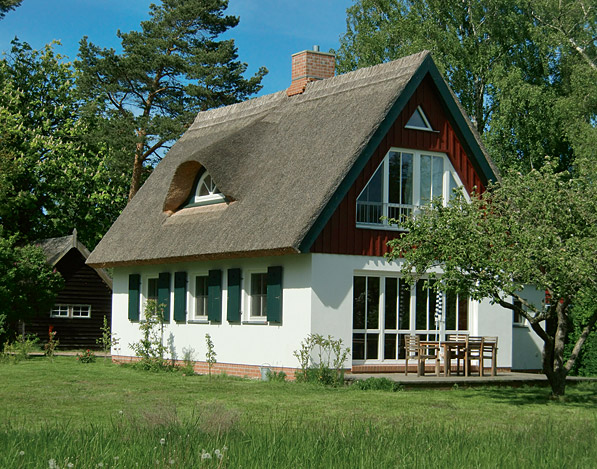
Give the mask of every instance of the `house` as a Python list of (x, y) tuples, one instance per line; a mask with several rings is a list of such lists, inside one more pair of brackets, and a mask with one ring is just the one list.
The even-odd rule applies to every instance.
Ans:
[(108, 326), (111, 323), (112, 281), (104, 269), (90, 267), (85, 263), (90, 253), (86, 247), (78, 240), (76, 230), (70, 236), (46, 239), (39, 243), (46, 256), (47, 262), (61, 274), (65, 281), (63, 289), (59, 292), (54, 305), (50, 311), (44, 312), (26, 324), (26, 331), (37, 335), (43, 343), (47, 341), (50, 326), (55, 332), (60, 348), (99, 348), (95, 340), (101, 337), (101, 328), (106, 317)]
[(169, 152), (89, 257), (88, 265), (114, 269), (113, 329), (121, 339), (122, 350), (115, 359), (128, 360), (135, 355), (128, 345), (140, 339), (139, 327), (145, 301), (152, 298), (165, 305), (167, 323), (164, 330), (174, 358), (181, 358), (184, 349), (194, 351), (197, 371), (205, 370), (205, 334), (210, 333), (217, 355), (217, 369), (232, 375), (258, 376), (260, 365), (291, 371), (299, 365), (293, 353), (308, 334), (333, 335), (352, 349), (345, 366), (355, 371), (396, 371), (404, 364), (404, 335), (436, 336), (436, 312), (443, 312), (442, 334), (452, 331), (499, 336), (498, 368), (512, 368), (512, 312), (483, 302), (427, 291), (421, 283), (411, 288), (401, 280), (401, 263), (385, 261), (386, 242), (401, 233), (401, 226), (389, 226), (383, 217), (407, 217), (435, 196), (450, 197), (454, 188), (483, 190), (498, 174), (473, 127), (427, 52), (334, 77), (335, 56), (315, 50), (292, 55), (292, 83), (287, 90), (202, 113)]

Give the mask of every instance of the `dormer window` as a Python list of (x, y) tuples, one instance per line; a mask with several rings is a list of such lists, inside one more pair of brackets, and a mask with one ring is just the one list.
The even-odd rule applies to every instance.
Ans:
[(427, 118), (421, 106), (418, 106), (414, 113), (412, 115), (409, 120), (405, 126), (408, 129), (429, 131), (432, 132), (434, 131)]
[(212, 177), (203, 167), (197, 175), (191, 194), (185, 206), (188, 207), (215, 204), (225, 202), (225, 196), (221, 193)]
[[(367, 228), (401, 229), (400, 222), (415, 215), (419, 208), (424, 205), (430, 204), (433, 199), (442, 198), (444, 204), (453, 197), (455, 188), (462, 188), (462, 184), (445, 153), (425, 152), (413, 150), (392, 149), (388, 153), (358, 197), (356, 204), (356, 227)], [(399, 220), (398, 226), (389, 224), (387, 219)]]

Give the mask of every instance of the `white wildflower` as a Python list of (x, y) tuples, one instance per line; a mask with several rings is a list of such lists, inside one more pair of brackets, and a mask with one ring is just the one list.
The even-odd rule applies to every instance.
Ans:
[(97, 465), (97, 467), (103, 467), (104, 466), (103, 462), (99, 462)]
[(211, 459), (212, 457), (210, 453), (203, 450), (202, 452), (201, 459), (204, 460)]
[(54, 459), (50, 459), (48, 462), (49, 466), (50, 469), (58, 469), (58, 467), (55, 460)]
[(20, 452), (19, 450), (19, 455), (22, 456), (24, 456), (25, 453), (22, 449)]
[(165, 445), (166, 440), (164, 439), (166, 438), (161, 438), (160, 441), (160, 443), (162, 446)]
[(71, 462), (70, 461), (67, 465), (67, 469), (68, 468), (70, 469), (74, 467), (74, 464)]
[(114, 456), (114, 461), (118, 461), (119, 460), (119, 456)]
[(174, 465), (175, 464), (175, 460), (174, 459), (170, 459), (169, 462), (170, 465)]

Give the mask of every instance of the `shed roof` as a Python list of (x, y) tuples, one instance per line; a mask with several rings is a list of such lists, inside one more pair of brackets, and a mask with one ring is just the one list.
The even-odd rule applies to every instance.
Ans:
[[(388, 121), (395, 118), (423, 78), (429, 73), (437, 84), (446, 105), (455, 117), (483, 179), (493, 179), (497, 174), (471, 125), (433, 63), (427, 51), (394, 61), (307, 84), (304, 94), (288, 97), (284, 91), (198, 114), (193, 124), (163, 159), (90, 256), (87, 263), (97, 266), (148, 264), (242, 256), (257, 256), (308, 251), (309, 242), (325, 224), (327, 213), (333, 210), (360, 163), (367, 160)], [(231, 203), (179, 210), (172, 214), (163, 209), (177, 168), (190, 161), (195, 161), (206, 168)]]

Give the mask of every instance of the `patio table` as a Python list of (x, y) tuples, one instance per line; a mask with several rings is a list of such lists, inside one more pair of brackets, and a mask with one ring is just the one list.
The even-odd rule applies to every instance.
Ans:
[(468, 345), (467, 341), (420, 341), (421, 350), (432, 347), (439, 348), (441, 347), (443, 351), (444, 363), (444, 376), (449, 376), (451, 373), (451, 357), (453, 351), (458, 353), (463, 352), (464, 356), (465, 370), (465, 376), (468, 376), (469, 372), (468, 367)]

